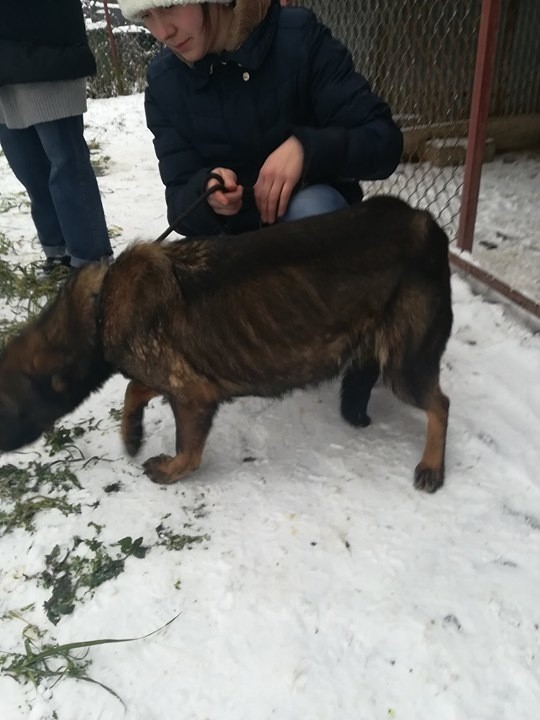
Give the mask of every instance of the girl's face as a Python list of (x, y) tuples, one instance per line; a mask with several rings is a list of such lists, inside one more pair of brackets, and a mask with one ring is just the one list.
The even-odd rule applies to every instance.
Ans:
[(204, 57), (208, 51), (207, 45), (208, 41), (202, 8), (201, 4), (189, 4), (166, 7), (160, 7), (148, 9), (141, 14), (141, 18), (150, 32), (156, 39), (164, 44), (183, 60), (192, 63)]

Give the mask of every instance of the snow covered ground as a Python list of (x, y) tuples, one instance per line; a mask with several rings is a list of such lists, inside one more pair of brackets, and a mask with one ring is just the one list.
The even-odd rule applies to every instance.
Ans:
[[(443, 362), (442, 385), (451, 399), (446, 485), (432, 497), (413, 490), (412, 473), (424, 443), (425, 416), (397, 401), (386, 388), (376, 386), (371, 403), (372, 426), (359, 432), (340, 421), (335, 382), (276, 401), (244, 399), (219, 410), (199, 471), (184, 482), (167, 488), (154, 485), (142, 473), (141, 458), (173, 450), (172, 413), (159, 401), (150, 406), (146, 421), (147, 439), (140, 458), (126, 458), (119, 443), (117, 418), (126, 382), (118, 376), (61, 423), (75, 438), (57, 454), (44, 440), (0, 459), (0, 471), (8, 464), (31, 471), (32, 463), (66, 463), (79, 480), (66, 486), (65, 500), (75, 511), (52, 509), (36, 513), (33, 531), (18, 527), (0, 537), (0, 652), (23, 653), (23, 631), (40, 646), (106, 638), (135, 638), (163, 628), (144, 640), (90, 647), (88, 676), (114, 690), (118, 698), (98, 685), (69, 678), (42, 681), (37, 690), (0, 673), (0, 719), (10, 720), (350, 720), (512, 720), (538, 717), (540, 690), (540, 339), (506, 313), (504, 307), (475, 295), (461, 278), (453, 277), (455, 327)], [(163, 194), (139, 96), (92, 101), (86, 118), (88, 139), (99, 142), (98, 157), (109, 156), (108, 169), (99, 179), (109, 225), (117, 227), (116, 251), (136, 238), (152, 239), (166, 227)], [(534, 278), (540, 244), (537, 196), (523, 179), (538, 173), (540, 162), (529, 155), (486, 165), (485, 198), (480, 210), (478, 237), (503, 246), (507, 241), (496, 233), (520, 237), (530, 249), (525, 276)], [(53, 597), (43, 575), (57, 557), (95, 559), (98, 544), (113, 556), (127, 536), (149, 547), (144, 558), (131, 553), (121, 574), (88, 591), (81, 583), (73, 610), (51, 623), (42, 604)], [(21, 263), (40, 258), (27, 206), (21, 205), (0, 215), (0, 231), (16, 244), (10, 259)], [(0, 197), (13, 199), (20, 188), (0, 156)]]

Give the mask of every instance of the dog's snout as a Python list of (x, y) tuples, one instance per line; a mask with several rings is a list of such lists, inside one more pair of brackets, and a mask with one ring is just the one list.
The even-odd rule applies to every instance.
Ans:
[(22, 444), (19, 442), (20, 428), (19, 415), (17, 405), (13, 398), (6, 393), (0, 393), (0, 451), (7, 452), (18, 448)]
[(21, 374), (9, 376), (9, 381), (0, 392), (0, 451), (7, 452), (20, 448), (36, 440), (44, 430), (43, 422), (39, 417), (39, 403), (34, 391), (32, 384), (26, 377)]

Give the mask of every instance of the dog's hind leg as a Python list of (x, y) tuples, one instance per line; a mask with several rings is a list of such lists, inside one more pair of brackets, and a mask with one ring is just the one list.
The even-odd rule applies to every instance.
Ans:
[(389, 372), (393, 390), (400, 399), (425, 411), (427, 415), (428, 423), (425, 448), (420, 463), (415, 467), (414, 482), (415, 488), (432, 494), (444, 484), (444, 468), (447, 427), (450, 401), (442, 392), (439, 385), (439, 370), (427, 367), (420, 357), (416, 357), (414, 364), (410, 364), (407, 372), (401, 370), (397, 376)]
[(136, 455), (141, 446), (144, 432), (143, 427), (143, 421), (144, 411), (150, 400), (160, 394), (156, 391), (132, 379), (126, 388), (121, 426), (121, 435), (123, 443), (128, 453), (132, 456)]
[(444, 465), (449, 406), (450, 402), (447, 396), (443, 394), (438, 383), (426, 399), (424, 409), (427, 415), (428, 421), (426, 443), (421, 461), (415, 468), (414, 483), (415, 488), (429, 492), (435, 492), (444, 482)]
[(341, 383), (341, 415), (347, 422), (356, 427), (365, 427), (369, 425), (371, 420), (367, 413), (367, 408), (372, 389), (379, 375), (379, 365), (376, 359), (371, 355), (361, 363), (357, 360), (346, 370)]
[(170, 484), (179, 480), (187, 473), (195, 470), (199, 467), (203, 450), (217, 407), (217, 402), (205, 402), (200, 399), (188, 401), (169, 397), (176, 424), (176, 456), (172, 457), (166, 455), (162, 455), (151, 458), (144, 463), (144, 470), (153, 482), (164, 484)]

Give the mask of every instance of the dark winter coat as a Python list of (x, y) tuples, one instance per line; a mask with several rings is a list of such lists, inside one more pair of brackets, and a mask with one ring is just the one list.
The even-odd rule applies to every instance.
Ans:
[[(145, 105), (148, 126), (152, 132), (162, 180), (165, 184), (169, 223), (173, 221), (201, 194), (206, 173), (218, 165), (236, 171), (240, 185), (251, 186), (256, 182), (259, 170), (269, 155), (292, 134), (299, 139), (305, 151), (304, 183), (324, 182), (334, 185), (351, 201), (361, 193), (357, 181), (385, 178), (396, 169), (402, 150), (402, 136), (392, 119), (389, 107), (372, 92), (365, 78), (355, 72), (349, 52), (310, 11), (302, 8), (283, 8), (274, 0), (265, 19), (237, 51), (206, 57), (189, 67), (167, 50), (149, 66)], [(245, 202), (238, 216), (226, 219), (214, 213), (207, 203), (202, 203), (177, 229), (186, 234), (212, 234), (224, 231), (235, 232), (258, 227), (261, 219), (253, 203)]]
[(83, 15), (80, 0), (1, 0), (0, 13), (0, 86), (14, 84), (35, 82), (69, 80), (92, 75), (96, 72), (95, 60), (88, 45)]

